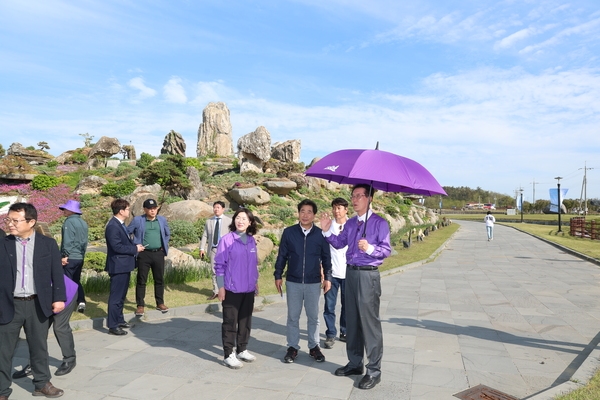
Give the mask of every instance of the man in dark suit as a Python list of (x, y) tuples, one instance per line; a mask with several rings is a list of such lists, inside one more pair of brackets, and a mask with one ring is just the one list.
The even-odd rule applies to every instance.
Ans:
[(128, 328), (131, 326), (124, 320), (123, 313), (123, 307), (128, 288), (130, 277), (130, 273), (135, 269), (135, 256), (145, 248), (140, 244), (134, 244), (127, 232), (124, 222), (129, 217), (129, 203), (123, 199), (116, 199), (111, 204), (113, 216), (107, 224), (105, 231), (105, 235), (107, 246), (107, 257), (105, 270), (109, 273), (110, 279), (110, 291), (108, 303), (108, 310), (107, 325), (109, 329), (109, 334), (120, 335), (124, 335), (128, 333), (121, 328)]
[(35, 232), (37, 217), (37, 211), (33, 205), (26, 203), (16, 203), (11, 205), (5, 221), (10, 234), (0, 241), (0, 306), (0, 400), (7, 400), (12, 392), (11, 385), (12, 358), (21, 328), (24, 328), (29, 348), (31, 368), (33, 373), (34, 396), (59, 397), (63, 395), (63, 390), (54, 387), (50, 381), (49, 359), (47, 341), (50, 316), (63, 310), (65, 306), (66, 296), (59, 248), (55, 240)]

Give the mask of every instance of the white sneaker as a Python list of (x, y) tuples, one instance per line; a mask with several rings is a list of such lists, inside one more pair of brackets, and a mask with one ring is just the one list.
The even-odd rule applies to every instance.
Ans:
[(252, 362), (256, 360), (256, 357), (250, 353), (246, 350), (245, 350), (242, 352), (237, 354), (237, 358), (245, 362)]
[(80, 302), (78, 305), (77, 310), (78, 312), (83, 313), (85, 312), (86, 307), (86, 303), (84, 302)]
[(225, 365), (232, 369), (239, 369), (243, 367), (243, 363), (238, 360), (235, 353), (232, 352), (229, 356), (230, 357), (225, 358), (223, 361)]

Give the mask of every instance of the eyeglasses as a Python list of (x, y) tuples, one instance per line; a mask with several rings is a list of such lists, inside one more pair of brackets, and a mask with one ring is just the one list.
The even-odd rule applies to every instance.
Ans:
[(359, 200), (364, 197), (368, 197), (364, 194), (354, 194), (356, 195), (352, 195), (351, 198), (353, 200)]
[(28, 221), (31, 219), (25, 219), (19, 220), (8, 218), (4, 218), (3, 220), (6, 224), (10, 224), (17, 225), (19, 222)]

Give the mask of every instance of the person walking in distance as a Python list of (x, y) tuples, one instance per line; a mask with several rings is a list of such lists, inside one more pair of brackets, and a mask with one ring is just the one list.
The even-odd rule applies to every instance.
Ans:
[(61, 245), (62, 263), (65, 275), (78, 284), (77, 300), (77, 311), (81, 313), (85, 313), (86, 304), (84, 290), (80, 282), (83, 265), (88, 243), (88, 225), (81, 217), (80, 202), (73, 200), (68, 200), (65, 204), (58, 206), (66, 218), (62, 226), (61, 233), (62, 234)]
[(144, 251), (139, 254), (136, 261), (137, 268), (136, 297), (137, 308), (135, 314), (137, 316), (143, 316), (145, 311), (145, 304), (146, 284), (148, 279), (149, 271), (152, 271), (154, 282), (154, 294), (156, 305), (156, 309), (164, 313), (168, 312), (169, 308), (165, 305), (164, 296), (164, 272), (165, 258), (168, 253), (168, 246), (170, 239), (170, 230), (166, 218), (162, 216), (158, 215), (158, 206), (157, 201), (151, 198), (145, 200), (143, 204), (144, 215), (134, 217), (127, 230), (130, 235), (133, 234), (135, 244), (140, 244), (144, 246)]
[[(345, 343), (346, 339), (345, 295), (346, 257), (347, 246), (340, 249), (330, 246), (332, 266), (332, 272), (331, 289), (324, 294), (325, 303), (323, 316), (327, 327), (326, 334), (326, 339), (323, 346), (328, 349), (333, 347), (337, 333), (336, 324), (336, 315), (335, 310), (338, 296), (338, 292), (340, 293), (341, 307), (339, 322), (340, 323), (339, 340)], [(342, 231), (347, 220), (348, 202), (342, 198), (336, 198), (331, 202), (333, 219), (332, 221), (331, 232), (336, 235)]]
[(347, 342), (346, 347), (349, 362), (346, 366), (338, 368), (335, 372), (335, 376), (363, 375), (365, 352), (367, 358), (366, 373), (357, 385), (361, 389), (371, 389), (381, 381), (381, 364), (383, 353), (383, 337), (380, 316), (380, 305), (381, 287), (378, 266), (391, 254), (390, 229), (387, 221), (369, 209), (373, 196), (373, 190), (369, 185), (359, 184), (353, 187), (351, 199), (354, 210), (357, 215), (348, 220), (342, 232), (335, 236), (330, 230), (332, 223), (327, 213), (321, 216), (321, 226), (328, 243), (339, 249), (347, 245), (346, 297)]
[(484, 220), (486, 227), (488, 241), (489, 241), (493, 240), (493, 231), (495, 222), (495, 218), (492, 214), (489, 210), (484, 218)]
[(232, 222), (231, 218), (223, 214), (225, 209), (225, 203), (221, 201), (217, 201), (213, 203), (213, 216), (206, 221), (204, 231), (200, 241), (200, 255), (203, 259), (207, 253), (207, 248), (212, 271), (213, 295), (209, 297), (209, 300), (213, 300), (217, 298), (219, 289), (217, 284), (214, 266), (214, 259), (221, 236), (227, 233), (227, 228)]

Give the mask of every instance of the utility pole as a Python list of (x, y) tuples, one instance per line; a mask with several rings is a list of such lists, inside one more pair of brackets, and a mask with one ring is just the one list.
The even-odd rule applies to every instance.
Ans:
[(558, 231), (556, 232), (562, 232), (561, 227), (561, 222), (562, 204), (560, 186), (560, 181), (563, 177), (556, 177), (553, 179), (557, 179), (558, 197)]
[[(587, 214), (587, 170), (595, 169), (593, 168), (589, 168), (586, 166), (586, 162), (585, 160), (583, 169), (584, 171), (584, 177), (582, 185), (582, 189), (584, 201), (584, 207), (583, 212), (584, 218)], [(579, 208), (581, 209), (581, 197), (580, 200), (580, 204)], [(580, 171), (583, 168), (579, 168)]]

